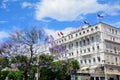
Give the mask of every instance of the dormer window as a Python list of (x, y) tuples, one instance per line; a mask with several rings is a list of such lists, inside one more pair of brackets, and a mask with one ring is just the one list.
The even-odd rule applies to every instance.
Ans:
[(76, 34), (76, 38), (78, 35), (79, 34)]
[(89, 32), (89, 30), (86, 31)]
[(98, 28), (96, 25), (95, 29), (97, 30)]
[(78, 34), (81, 35), (81, 32)]
[(85, 33), (85, 31), (82, 32)]
[(91, 31), (93, 31), (93, 28), (91, 28)]

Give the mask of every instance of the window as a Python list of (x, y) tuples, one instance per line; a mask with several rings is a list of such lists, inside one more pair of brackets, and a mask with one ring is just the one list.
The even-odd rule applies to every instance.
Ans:
[(90, 44), (90, 40), (88, 38), (87, 40), (88, 46)]
[(69, 43), (69, 45), (69, 50), (71, 47)]
[(65, 58), (67, 55), (68, 54), (65, 54)]
[(117, 63), (117, 56), (115, 59)]
[(98, 62), (100, 62), (100, 57), (96, 58), (98, 59)]
[(66, 41), (66, 37), (64, 40)]
[(113, 36), (113, 41), (115, 41), (115, 38)]
[(78, 34), (81, 35), (81, 32)]
[(86, 31), (89, 32), (89, 30)]
[(91, 28), (91, 31), (93, 31), (93, 28)]
[(85, 31), (82, 32), (85, 33)]
[(86, 49), (84, 49), (84, 53), (86, 53)]
[(71, 54), (72, 55), (74, 55), (73, 51)]
[(112, 29), (112, 33), (114, 33), (114, 29)]
[(86, 44), (84, 39), (83, 42), (84, 47)]
[(76, 34), (76, 38), (78, 35), (79, 34)]
[(99, 50), (99, 46), (97, 46), (98, 51)]
[(78, 42), (76, 42), (76, 47), (78, 47)]
[(82, 50), (79, 51), (82, 53)]
[(84, 60), (85, 63), (88, 61)]
[(114, 47), (114, 51), (116, 54), (116, 47)]
[(91, 59), (89, 59), (89, 63), (91, 63)]
[(69, 56), (71, 56), (71, 53), (69, 53)]
[(67, 37), (70, 39), (70, 36)]
[(78, 50), (77, 49), (77, 54), (79, 54)]
[(94, 42), (94, 37), (91, 37), (92, 42)]
[(97, 30), (98, 28), (96, 25), (95, 29)]
[(71, 49), (73, 47), (73, 43), (71, 43)]
[(81, 61), (80, 59), (81, 65), (83, 63), (82, 59)]
[(62, 41), (63, 43), (63, 38)]
[(81, 41), (79, 41), (80, 46), (82, 46)]
[(100, 36), (98, 35), (96, 35), (96, 41), (99, 42), (100, 42)]
[(86, 48), (88, 49), (88, 52), (90, 52), (90, 48)]
[(73, 38), (73, 35), (71, 35), (71, 38)]
[(95, 62), (95, 58), (93, 58), (93, 62)]
[(92, 48), (94, 52), (94, 47), (92, 47)]
[(117, 35), (117, 31), (116, 29), (116, 33)]
[(58, 42), (61, 43), (61, 41)]

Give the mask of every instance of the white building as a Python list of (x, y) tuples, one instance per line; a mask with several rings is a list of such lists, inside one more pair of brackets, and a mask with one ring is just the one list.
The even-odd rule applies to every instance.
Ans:
[(72, 32), (68, 35), (65, 36), (61, 38), (56, 40), (55, 42), (59, 45), (64, 43), (68, 51), (67, 52), (63, 54), (59, 54), (58, 60), (71, 59), (77, 59), (79, 61), (80, 65), (80, 71), (79, 69), (78, 73), (90, 73), (92, 77), (91, 76), (91, 80), (120, 80), (120, 30), (117, 28), (107, 24), (101, 22), (92, 26), (90, 26), (86, 28), (82, 28)]

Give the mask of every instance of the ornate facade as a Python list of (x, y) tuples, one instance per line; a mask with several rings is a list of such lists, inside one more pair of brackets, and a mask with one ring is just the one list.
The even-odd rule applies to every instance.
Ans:
[(91, 76), (91, 80), (120, 80), (120, 30), (117, 28), (107, 24), (101, 22), (92, 26), (89, 26), (85, 28), (81, 28), (76, 30), (65, 36), (56, 40), (55, 39), (55, 43), (59, 45), (64, 43), (67, 50), (68, 51), (63, 54), (59, 54), (57, 59), (59, 60), (70, 59), (75, 59), (79, 61), (80, 65), (80, 71), (79, 69), (78, 73), (90, 73), (92, 77)]

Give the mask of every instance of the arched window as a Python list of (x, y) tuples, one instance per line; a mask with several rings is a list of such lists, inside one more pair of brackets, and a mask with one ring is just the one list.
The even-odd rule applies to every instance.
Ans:
[(78, 47), (78, 42), (76, 42), (76, 47)]
[(89, 46), (90, 42), (90, 41), (91, 40), (87, 39), (87, 43)]
[(91, 28), (91, 31), (93, 31), (93, 28)]
[(83, 42), (84, 47), (86, 44), (84, 39)]
[(101, 59), (100, 58), (100, 57), (97, 57), (98, 61), (99, 63)]
[(92, 35), (91, 40), (93, 43), (94, 41), (94, 37)]

